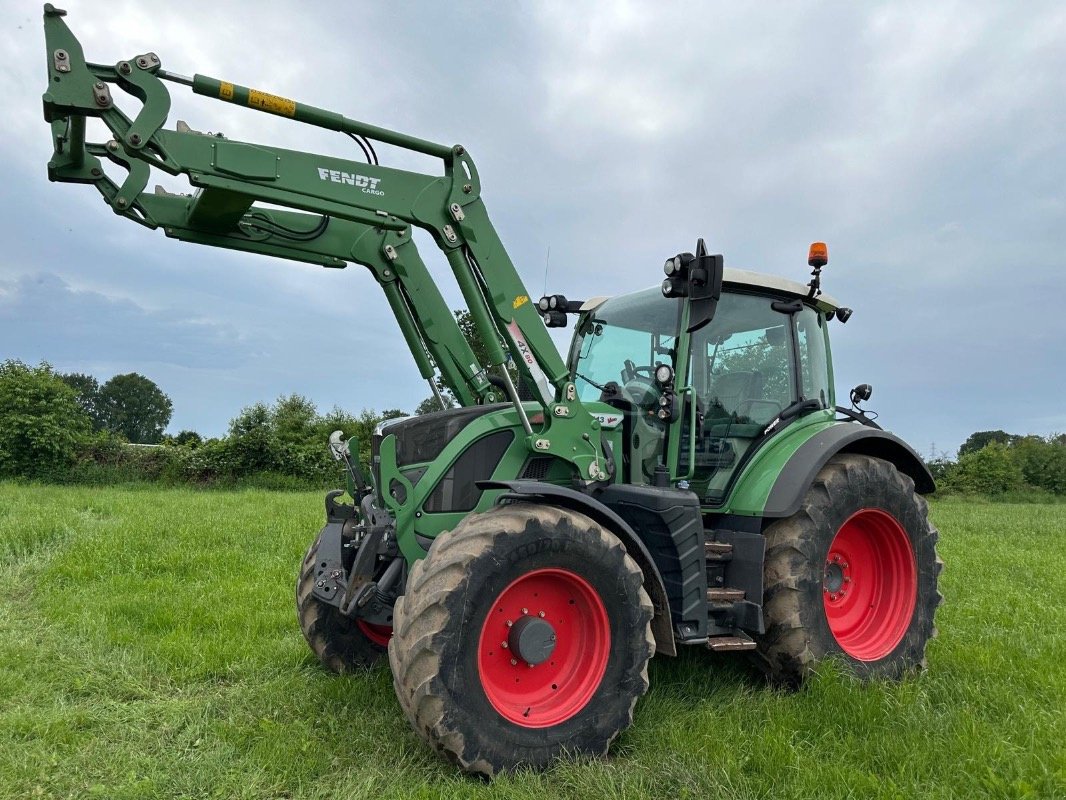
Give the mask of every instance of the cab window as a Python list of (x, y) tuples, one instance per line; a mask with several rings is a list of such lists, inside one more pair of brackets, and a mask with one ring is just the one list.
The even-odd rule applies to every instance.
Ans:
[(831, 408), (835, 402), (828, 362), (826, 339), (826, 320), (823, 315), (807, 306), (797, 315), (797, 332), (799, 349), (802, 399), (815, 399), (820, 401), (823, 408)]
[[(723, 297), (712, 322), (694, 334), (691, 346), (690, 381), (698, 399), (697, 412), (702, 414), (702, 422), (695, 446), (696, 457), (691, 488), (712, 504), (722, 500), (736, 469), (746, 454), (780, 412), (793, 402), (796, 383), (790, 315), (772, 309), (773, 298), (728, 292)], [(688, 470), (689, 439), (686, 425), (679, 452), (682, 472)]]

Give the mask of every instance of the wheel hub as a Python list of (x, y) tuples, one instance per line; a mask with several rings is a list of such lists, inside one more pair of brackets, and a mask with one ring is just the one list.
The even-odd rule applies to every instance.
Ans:
[(554, 627), (544, 619), (538, 617), (524, 616), (514, 623), (508, 636), (508, 642), (511, 652), (530, 665), (537, 665), (547, 660), (555, 649), (556, 645), (556, 635)]
[(897, 519), (887, 512), (876, 508), (865, 508), (854, 513), (842, 524), (831, 542), (823, 571), (823, 604), (830, 630), (843, 651), (859, 661), (874, 661), (887, 657), (900, 642), (908, 628), (915, 607), (917, 591), (917, 566), (906, 531)]
[(605, 605), (596, 590), (580, 575), (561, 568), (544, 568), (529, 572), (517, 578), (500, 593), (487, 611), (478, 644), (478, 671), (486, 698), (494, 709), (511, 723), (528, 728), (544, 728), (559, 724), (579, 713), (596, 692), (603, 678), (610, 655), (610, 625)]
[(839, 593), (844, 585), (845, 577), (845, 573), (843, 568), (838, 562), (830, 561), (826, 564), (823, 583), (825, 590), (831, 594)]

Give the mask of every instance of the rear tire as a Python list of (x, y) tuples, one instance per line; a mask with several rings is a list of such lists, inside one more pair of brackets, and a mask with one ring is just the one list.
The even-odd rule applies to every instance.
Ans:
[(934, 615), (942, 600), (937, 584), (942, 565), (936, 551), (938, 532), (929, 522), (926, 500), (915, 493), (912, 480), (886, 461), (868, 456), (848, 454), (833, 457), (817, 475), (799, 512), (767, 528), (764, 613), (767, 631), (756, 639), (755, 663), (774, 682), (797, 688), (818, 664), (831, 656), (840, 659), (857, 677), (896, 679), (913, 670), (926, 668), (926, 643), (935, 636)]
[(318, 599), (312, 594), (319, 541), (317, 537), (305, 555), (296, 587), (297, 614), (301, 630), (312, 651), (322, 664), (333, 672), (344, 673), (370, 667), (384, 657), (392, 630), (389, 626), (374, 625), (346, 617), (335, 607)]
[(452, 531), (438, 536), (426, 558), (413, 565), (405, 594), (395, 604), (395, 634), (388, 648), (398, 700), (414, 729), (431, 745), (466, 771), (490, 776), (522, 766), (543, 768), (562, 755), (602, 755), (618, 734), (631, 724), (636, 701), (648, 690), (647, 664), (655, 649), (651, 631), (652, 605), (642, 586), (642, 572), (616, 537), (582, 514), (547, 506), (515, 503), (468, 516)]

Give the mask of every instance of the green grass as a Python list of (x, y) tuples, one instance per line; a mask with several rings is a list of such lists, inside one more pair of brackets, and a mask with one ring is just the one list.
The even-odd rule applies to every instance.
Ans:
[(653, 662), (651, 693), (638, 704), (635, 724), (600, 762), (562, 764), (543, 774), (508, 776), (490, 784), (460, 776), (422, 744), (402, 718), (384, 665), (362, 675), (337, 677), (318, 668), (295, 625), (292, 592), (295, 569), (322, 516), (320, 494), (0, 485), (0, 797), (320, 797), (493, 797), (548, 798), (719, 797), (757, 798), (1066, 797), (1066, 506), (936, 503), (932, 513), (941, 530), (946, 602), (938, 618), (941, 635), (930, 647), (928, 673), (898, 684), (860, 685), (827, 668), (798, 694), (770, 690), (734, 657), (695, 652)]

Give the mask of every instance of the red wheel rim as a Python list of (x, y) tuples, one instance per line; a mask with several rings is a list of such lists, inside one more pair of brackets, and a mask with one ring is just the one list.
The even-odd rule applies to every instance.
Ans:
[(387, 647), (390, 639), (393, 633), (393, 627), (389, 625), (385, 625), (370, 623), (362, 619), (357, 619), (356, 622), (358, 628), (370, 641), (382, 647)]
[(902, 639), (910, 623), (915, 606), (917, 593), (917, 572), (915, 558), (906, 532), (895, 517), (880, 509), (862, 509), (847, 519), (839, 529), (829, 548), (823, 573), (823, 602), (830, 629), (839, 645), (847, 654), (860, 661), (876, 661), (889, 655)]
[[(610, 627), (606, 609), (597, 592), (583, 578), (567, 570), (553, 568), (533, 571), (515, 580), (501, 592), (488, 611), (478, 642), (478, 672), (485, 695), (494, 709), (507, 720), (522, 727), (541, 728), (557, 725), (576, 715), (590, 700), (603, 679), (610, 652)], [(520, 646), (514, 642), (515, 626), (526, 617), (533, 617), (542, 631), (548, 631), (541, 622), (551, 625), (554, 648), (541, 662), (531, 664), (522, 658)]]

